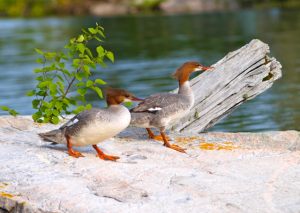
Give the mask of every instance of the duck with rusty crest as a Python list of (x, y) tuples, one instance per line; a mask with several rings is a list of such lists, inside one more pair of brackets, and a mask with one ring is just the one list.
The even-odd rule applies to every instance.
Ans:
[[(177, 78), (179, 85), (179, 89), (177, 94), (165, 93), (160, 93), (152, 95), (147, 98), (136, 106), (135, 108), (131, 109), (131, 126), (146, 128), (149, 138), (153, 139), (162, 140), (165, 146), (180, 152), (185, 152), (185, 150), (179, 146), (174, 144), (170, 144), (168, 138), (165, 133), (166, 128), (172, 124), (175, 121), (185, 116), (190, 110), (194, 104), (194, 95), (192, 89), (191, 89), (189, 80), (191, 73), (198, 71), (204, 71), (212, 69), (212, 67), (207, 67), (200, 64), (200, 63), (191, 61), (185, 63), (179, 68), (176, 71), (173, 75), (176, 80)], [(150, 128), (157, 128), (160, 132), (160, 136), (154, 135)]]
[(108, 88), (106, 91), (106, 100), (108, 107), (104, 109), (92, 108), (92, 109), (83, 111), (72, 118), (58, 129), (48, 132), (38, 134), (44, 140), (67, 145), (69, 155), (76, 158), (81, 157), (85, 157), (79, 152), (74, 150), (72, 146), (82, 146), (91, 145), (96, 151), (99, 158), (106, 160), (116, 161), (120, 157), (105, 154), (96, 144), (100, 142), (116, 135), (126, 128), (129, 124), (131, 119), (130, 111), (124, 106), (120, 104), (123, 102), (130, 101), (141, 101), (141, 100), (125, 90), (120, 89)]

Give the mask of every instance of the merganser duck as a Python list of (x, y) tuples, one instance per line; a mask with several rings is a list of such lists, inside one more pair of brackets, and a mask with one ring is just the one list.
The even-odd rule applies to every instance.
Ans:
[(104, 154), (98, 147), (96, 144), (106, 139), (113, 137), (126, 128), (130, 124), (131, 116), (129, 110), (124, 106), (119, 104), (126, 101), (142, 101), (125, 90), (109, 88), (106, 91), (106, 101), (109, 106), (105, 109), (92, 108), (92, 109), (83, 111), (72, 118), (58, 129), (48, 132), (38, 134), (44, 140), (67, 145), (69, 155), (76, 158), (80, 157), (84, 157), (81, 153), (72, 149), (72, 146), (80, 146), (91, 145), (97, 152), (99, 158), (106, 160), (116, 161), (119, 157)]
[[(196, 71), (207, 70), (213, 67), (206, 67), (197, 62), (190, 61), (183, 64), (173, 75), (177, 79), (179, 83), (179, 87), (178, 94), (164, 93), (160, 93), (152, 95), (147, 98), (136, 106), (135, 108), (131, 109), (131, 126), (146, 128), (150, 139), (163, 140), (165, 146), (180, 152), (185, 152), (184, 149), (174, 144), (173, 145), (169, 143), (168, 138), (165, 134), (165, 129), (171, 124), (178, 119), (182, 118), (189, 112), (192, 107), (194, 103), (194, 95), (192, 90), (190, 86), (189, 80), (190, 74)], [(155, 136), (151, 130), (151, 127), (159, 128), (161, 137), (159, 136)]]

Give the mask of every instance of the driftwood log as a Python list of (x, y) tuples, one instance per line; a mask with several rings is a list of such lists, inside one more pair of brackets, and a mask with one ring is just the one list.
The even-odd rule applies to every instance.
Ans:
[(272, 86), (273, 82), (281, 77), (281, 65), (275, 58), (271, 58), (268, 56), (269, 50), (269, 46), (259, 40), (255, 39), (248, 44), (235, 51), (228, 54), (222, 59), (212, 66), (216, 68), (211, 72), (205, 72), (191, 81), (192, 88), (195, 95), (195, 103), (193, 108), (188, 115), (176, 123), (171, 129), (172, 131), (198, 133), (206, 130), (215, 124), (230, 113), (240, 105), (248, 100), (252, 99)]

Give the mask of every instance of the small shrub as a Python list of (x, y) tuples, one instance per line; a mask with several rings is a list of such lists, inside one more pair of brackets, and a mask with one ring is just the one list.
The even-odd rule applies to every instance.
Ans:
[[(94, 28), (82, 29), (82, 33), (76, 37), (70, 39), (68, 44), (65, 47), (65, 51), (51, 52), (45, 52), (36, 48), (36, 52), (42, 56), (36, 60), (42, 66), (34, 70), (37, 82), (35, 89), (27, 92), (27, 96), (31, 96), (35, 97), (32, 102), (32, 106), (36, 111), (32, 116), (33, 120), (37, 122), (44, 123), (50, 122), (55, 124), (59, 123), (59, 119), (63, 114), (78, 113), (83, 110), (92, 108), (92, 106), (86, 102), (85, 96), (88, 90), (92, 90), (97, 94), (99, 98), (103, 98), (102, 91), (99, 86), (106, 83), (101, 79), (92, 80), (91, 78), (92, 72), (96, 69), (96, 65), (98, 64), (105, 68), (105, 58), (109, 59), (112, 62), (114, 62), (114, 54), (110, 51), (107, 50), (100, 44), (105, 37), (103, 28), (97, 24)], [(87, 46), (92, 42), (97, 42), (98, 45), (94, 51), (93, 51)]]

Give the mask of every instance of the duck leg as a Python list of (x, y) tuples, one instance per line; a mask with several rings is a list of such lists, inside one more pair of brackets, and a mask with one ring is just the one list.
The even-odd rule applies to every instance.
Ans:
[[(148, 133), (149, 138), (152, 139), (160, 141), (164, 141), (163, 137), (160, 135), (156, 135), (152, 132), (150, 128), (146, 128), (146, 129)], [(167, 140), (169, 140), (171, 139), (167, 136), (166, 135)]]
[(163, 145), (167, 147), (183, 153), (186, 153), (184, 148), (182, 148), (179, 146), (174, 144), (170, 144), (164, 132), (164, 131), (161, 130), (160, 132), (163, 139), (164, 143)]
[(108, 160), (115, 161), (120, 158), (117, 156), (108, 155), (104, 154), (104, 152), (96, 145), (92, 145), (95, 150), (96, 150), (97, 154), (98, 157), (104, 160)]
[(83, 154), (79, 152), (72, 149), (72, 145), (70, 136), (68, 135), (66, 135), (67, 144), (68, 152), (69, 155), (76, 158), (83, 157), (85, 156), (83, 155), (81, 155)]

